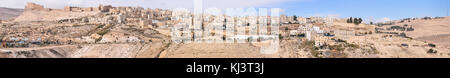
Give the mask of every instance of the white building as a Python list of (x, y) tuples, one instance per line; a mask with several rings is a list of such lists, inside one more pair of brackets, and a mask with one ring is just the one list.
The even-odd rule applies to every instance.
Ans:
[(305, 35), (307, 40), (310, 41), (312, 40), (312, 35), (311, 31), (306, 31)]
[(125, 23), (126, 15), (127, 14), (120, 13), (117, 18), (119, 24), (120, 23)]
[(289, 36), (295, 36), (299, 34), (299, 31), (295, 30), (291, 30), (289, 34), (291, 35)]

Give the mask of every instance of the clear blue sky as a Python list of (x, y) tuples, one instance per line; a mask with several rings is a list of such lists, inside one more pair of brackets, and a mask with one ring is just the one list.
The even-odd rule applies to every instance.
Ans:
[(412, 17), (418, 17), (433, 16), (431, 17), (440, 16), (447, 16), (447, 9), (449, 8), (450, 0), (308, 0), (304, 1), (295, 1), (274, 6), (272, 7), (279, 7), (287, 10), (283, 13), (287, 15), (308, 16), (326, 16), (330, 14), (334, 15), (338, 15), (340, 17), (360, 17), (368, 19), (368, 18), (373, 17), (374, 19), (378, 19), (386, 17), (392, 19), (398, 19)]

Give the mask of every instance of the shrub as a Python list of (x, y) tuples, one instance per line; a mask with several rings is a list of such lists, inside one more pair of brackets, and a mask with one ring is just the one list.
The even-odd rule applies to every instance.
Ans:
[(434, 44), (429, 43), (428, 46), (435, 48), (437, 46)]
[(429, 53), (433, 53), (433, 54), (437, 53), (437, 51), (432, 49), (430, 49), (426, 52)]
[(283, 37), (280, 33), (279, 35), (279, 38), (280, 40), (284, 38)]
[(98, 42), (102, 40), (102, 37), (95, 39), (95, 42)]
[(102, 35), (102, 36), (109, 32), (109, 30), (102, 30), (98, 32), (97, 33), (97, 34)]
[(103, 24), (101, 25), (100, 25), (96, 28), (102, 28), (106, 25)]

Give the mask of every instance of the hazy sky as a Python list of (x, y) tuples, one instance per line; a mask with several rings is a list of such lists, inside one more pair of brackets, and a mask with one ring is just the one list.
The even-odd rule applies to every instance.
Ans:
[[(447, 9), (449, 8), (450, 0), (203, 0), (203, 6), (206, 8), (216, 7), (217, 8), (248, 8), (252, 7), (257, 8), (280, 8), (285, 10), (281, 14), (293, 15), (302, 16), (327, 16), (329, 15), (341, 17), (361, 17), (365, 19), (381, 20), (398, 19), (410, 17), (439, 16), (447, 16)], [(62, 8), (67, 5), (85, 7), (93, 6), (97, 6), (100, 4), (109, 4), (115, 6), (139, 6), (147, 8), (193, 8), (193, 0), (0, 0), (0, 7), (20, 8), (24, 8), (27, 2), (32, 2), (43, 5), (47, 8)]]

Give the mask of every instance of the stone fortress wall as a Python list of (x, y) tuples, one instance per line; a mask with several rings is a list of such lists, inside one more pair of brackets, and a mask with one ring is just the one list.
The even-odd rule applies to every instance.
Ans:
[[(108, 11), (113, 7), (110, 5), (100, 5), (97, 7), (88, 7), (84, 8), (80, 7), (69, 6), (65, 6), (64, 9), (62, 9), (62, 11), (71, 12), (101, 12), (99, 11), (104, 12)], [(25, 7), (25, 10), (37, 10), (46, 11), (61, 10), (61, 9), (56, 9), (46, 8), (42, 5), (37, 4), (29, 2)]]

